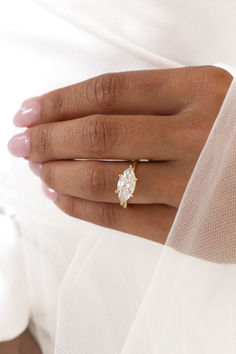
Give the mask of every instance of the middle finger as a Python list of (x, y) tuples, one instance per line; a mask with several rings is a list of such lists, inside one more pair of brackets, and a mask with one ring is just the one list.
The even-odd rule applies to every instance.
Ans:
[(160, 160), (174, 160), (179, 159), (182, 155), (182, 146), (178, 143), (180, 134), (183, 134), (180, 125), (183, 114), (168, 116), (128, 116), (116, 115), (118, 116), (95, 115), (73, 120), (46, 124), (39, 125), (28, 129), (27, 134), (29, 138), (30, 153), (27, 158), (33, 161), (43, 162), (51, 160), (72, 159), (80, 158), (91, 159), (113, 159), (132, 160), (137, 159)]

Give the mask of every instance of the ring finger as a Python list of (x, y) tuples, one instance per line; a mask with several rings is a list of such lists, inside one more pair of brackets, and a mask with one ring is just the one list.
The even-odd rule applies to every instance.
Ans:
[[(54, 161), (43, 163), (41, 171), (41, 177), (44, 183), (49, 187), (62, 194), (93, 201), (115, 203), (119, 203), (119, 199), (115, 193), (119, 176), (124, 170), (128, 168), (131, 162), (127, 161), (101, 161), (87, 160), (77, 161)], [(140, 162), (136, 165), (135, 174), (138, 179), (134, 193), (134, 197), (129, 199), (128, 203), (137, 204), (164, 204), (175, 207), (178, 207), (191, 172), (191, 167), (183, 169), (180, 162), (150, 162)], [(31, 168), (35, 168), (30, 162)]]

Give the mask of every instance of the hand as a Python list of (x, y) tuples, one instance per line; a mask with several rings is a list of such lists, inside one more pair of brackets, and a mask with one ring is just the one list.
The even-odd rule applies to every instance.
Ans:
[[(9, 149), (14, 154), (28, 159), (33, 170), (37, 170), (45, 184), (51, 188), (45, 191), (61, 210), (70, 215), (93, 223), (164, 243), (175, 216), (185, 189), (200, 153), (206, 141), (232, 80), (232, 76), (224, 69), (212, 66), (199, 66), (160, 70), (149, 70), (107, 74), (99, 76), (71, 86), (55, 90), (38, 97), (27, 100), (15, 118), (15, 125), (30, 127), (27, 131), (14, 137), (9, 143)], [(119, 176), (130, 164), (129, 160), (148, 159), (150, 162), (138, 162), (135, 172), (138, 179), (133, 198), (129, 199), (127, 209), (122, 208), (115, 192)], [(95, 159), (118, 159), (127, 161), (96, 161)], [(76, 162), (75, 159), (91, 159)]]
[(26, 330), (20, 335), (16, 338), (12, 340), (0, 343), (0, 354), (41, 354), (41, 351), (38, 345), (35, 340), (32, 336), (29, 330)]

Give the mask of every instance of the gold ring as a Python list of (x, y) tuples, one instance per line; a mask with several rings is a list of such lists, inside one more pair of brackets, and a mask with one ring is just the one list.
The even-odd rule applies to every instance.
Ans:
[(130, 198), (134, 197), (134, 192), (136, 185), (137, 178), (135, 175), (135, 168), (137, 164), (138, 160), (136, 160), (121, 174), (119, 174), (119, 179), (117, 184), (117, 188), (115, 191), (116, 195), (117, 194), (120, 201), (120, 205), (124, 208), (128, 207), (127, 206), (127, 202)]

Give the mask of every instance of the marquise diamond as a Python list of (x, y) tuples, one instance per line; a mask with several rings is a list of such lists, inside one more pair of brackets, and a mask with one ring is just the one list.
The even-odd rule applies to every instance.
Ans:
[(127, 206), (127, 202), (132, 196), (133, 198), (133, 193), (135, 189), (136, 183), (137, 178), (136, 177), (133, 169), (131, 165), (120, 175), (119, 174), (120, 177), (118, 181), (116, 193), (118, 193), (118, 197), (120, 201), (120, 204), (125, 207)]

